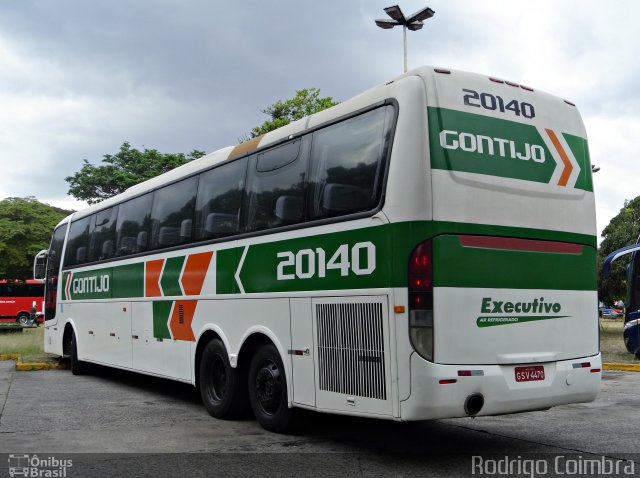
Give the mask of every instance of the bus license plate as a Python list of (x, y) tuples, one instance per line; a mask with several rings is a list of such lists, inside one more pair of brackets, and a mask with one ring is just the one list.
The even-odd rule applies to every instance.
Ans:
[(516, 382), (540, 381), (545, 379), (544, 366), (540, 365), (535, 366), (515, 367), (515, 378)]

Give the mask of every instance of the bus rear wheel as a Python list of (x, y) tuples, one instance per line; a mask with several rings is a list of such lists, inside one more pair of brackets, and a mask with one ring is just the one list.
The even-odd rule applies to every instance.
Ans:
[(16, 320), (20, 325), (27, 325), (30, 321), (30, 314), (25, 312), (22, 312), (17, 315)]
[(271, 344), (265, 344), (258, 349), (251, 361), (249, 372), (249, 397), (252, 409), (257, 420), (263, 428), (275, 432), (282, 433), (290, 429), (293, 423), (293, 410), (288, 407), (287, 381), (283, 364), (279, 354), (275, 346)]
[(199, 375), (199, 385), (201, 397), (206, 409), (211, 416), (222, 419), (236, 416), (246, 408), (247, 400), (246, 382), (240, 378), (239, 369), (232, 369), (226, 348), (220, 339), (213, 339), (205, 346), (200, 364)]

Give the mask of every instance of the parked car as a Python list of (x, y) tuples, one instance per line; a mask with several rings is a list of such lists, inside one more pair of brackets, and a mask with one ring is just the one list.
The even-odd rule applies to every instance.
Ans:
[(614, 319), (619, 318), (622, 314), (623, 313), (618, 311), (614, 308), (604, 307), (599, 307), (599, 315), (601, 318), (610, 319)]

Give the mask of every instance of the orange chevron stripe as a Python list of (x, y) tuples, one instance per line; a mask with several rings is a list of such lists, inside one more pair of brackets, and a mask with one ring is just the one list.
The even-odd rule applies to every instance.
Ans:
[(570, 176), (573, 170), (573, 167), (566, 153), (554, 131), (550, 129), (545, 129), (554, 146), (558, 152), (564, 165), (564, 169), (557, 184), (560, 186), (566, 186), (568, 182)]
[(164, 263), (164, 259), (145, 261), (145, 297), (159, 297), (163, 295), (159, 285), (159, 281)]
[(189, 300), (185, 301), (175, 301), (169, 324), (172, 336), (174, 340), (195, 341), (195, 337), (192, 330), (191, 326), (198, 301), (194, 300)]
[(192, 254), (187, 257), (181, 279), (182, 285), (185, 295), (199, 295), (201, 291), (211, 260), (213, 256), (213, 252), (207, 252)]

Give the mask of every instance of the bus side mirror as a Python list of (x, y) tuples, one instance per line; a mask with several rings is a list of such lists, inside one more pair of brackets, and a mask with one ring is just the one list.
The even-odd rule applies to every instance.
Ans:
[(42, 250), (34, 257), (33, 274), (33, 278), (37, 280), (41, 280), (45, 279), (46, 273), (46, 262), (48, 254), (48, 250)]

